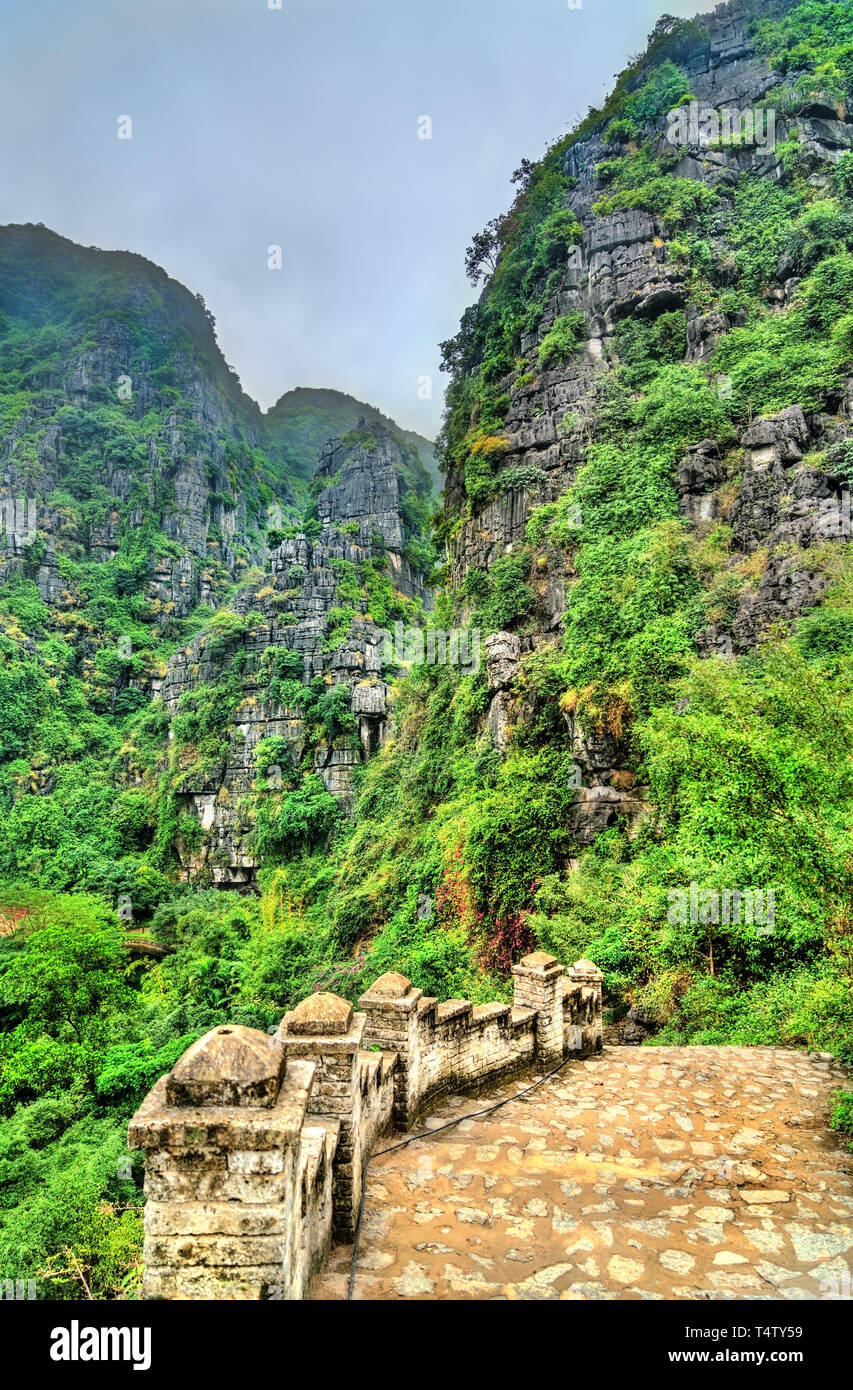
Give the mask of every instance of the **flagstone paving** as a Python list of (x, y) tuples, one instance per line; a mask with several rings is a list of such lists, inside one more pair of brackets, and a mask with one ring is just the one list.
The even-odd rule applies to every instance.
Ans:
[[(834, 1092), (851, 1079), (831, 1058), (772, 1048), (700, 1047), (639, 1048), (608, 1047), (600, 1057), (573, 1063), (524, 1099), (372, 1160), (354, 1297), (361, 1300), (514, 1299), (812, 1299), (850, 1296), (853, 1271), (853, 1155), (829, 1126)], [(427, 1130), (529, 1086), (529, 1078), (494, 1089), (487, 1098), (452, 1097), (433, 1112), (422, 1125)], [(336, 1247), (311, 1296), (322, 1301), (345, 1298), (352, 1247)]]

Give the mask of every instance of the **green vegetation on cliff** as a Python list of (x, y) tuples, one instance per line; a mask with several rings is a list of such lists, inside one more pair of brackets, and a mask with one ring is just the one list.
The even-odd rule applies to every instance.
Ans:
[(345, 393), (329, 389), (301, 387), (293, 389), (280, 398), (264, 417), (267, 434), (273, 448), (277, 450), (288, 475), (303, 479), (311, 479), (322, 446), (328, 438), (343, 437), (358, 427), (360, 421), (377, 422), (396, 431), (418, 454), (438, 490), (440, 483), (433, 446), (430, 442), (413, 431), (401, 430), (375, 407), (356, 400)]

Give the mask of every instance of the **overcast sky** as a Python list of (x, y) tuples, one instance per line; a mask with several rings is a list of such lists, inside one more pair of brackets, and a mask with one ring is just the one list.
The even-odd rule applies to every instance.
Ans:
[[(438, 372), (437, 342), (453, 335), (464, 307), (476, 296), (464, 277), (463, 254), (471, 236), (512, 201), (511, 174), (523, 156), (535, 158), (603, 97), (627, 59), (639, 52), (661, 12), (693, 14), (702, 0), (582, 0), (580, 9), (563, 0), (279, 0), (180, 0), (0, 0), (0, 222), (40, 222), (83, 244), (142, 253), (202, 296), (216, 317), (220, 344), (247, 389), (265, 408), (296, 385), (336, 387), (379, 406), (403, 425), (433, 436), (440, 420), (445, 379)], [(268, 247), (282, 247), (282, 270), (268, 269)], [(418, 399), (418, 381), (432, 376), (433, 399)], [(118, 120), (132, 117), (132, 140), (118, 139)], [(417, 138), (422, 116), (432, 120), (432, 139)]]

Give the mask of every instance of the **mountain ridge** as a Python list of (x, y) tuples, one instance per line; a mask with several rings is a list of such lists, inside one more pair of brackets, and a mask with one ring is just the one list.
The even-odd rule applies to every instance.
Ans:
[[(297, 458), (280, 457), (282, 476), (309, 479), (321, 448), (327, 439), (344, 434), (362, 417), (379, 421), (419, 449), (439, 491), (439, 475), (433, 458), (432, 441), (399, 425), (381, 409), (337, 388), (290, 387), (266, 412), (244, 388), (237, 370), (226, 360), (216, 335), (216, 323), (201, 294), (191, 290), (157, 263), (135, 251), (86, 247), (40, 223), (0, 225), (0, 251), (4, 275), (0, 285), (0, 314), (24, 317), (39, 327), (56, 322), (58, 308), (73, 307), (74, 293), (70, 279), (72, 272), (82, 279), (93, 264), (99, 262), (106, 271), (115, 273), (115, 293), (121, 281), (133, 275), (167, 292), (171, 321), (190, 327), (206, 363), (228, 388), (234, 406), (242, 411), (259, 439), (264, 438), (273, 453), (283, 446), (282, 405), (310, 407), (319, 418), (323, 406), (329, 407), (326, 425), (320, 417), (308, 443), (297, 450)], [(111, 306), (115, 312), (129, 307), (119, 301)]]
[[(391, 428), (416, 449), (430, 473), (436, 492), (441, 492), (442, 481), (435, 458), (434, 443), (415, 431), (401, 427), (377, 407), (359, 400), (348, 393), (332, 388), (298, 386), (286, 391), (264, 415), (264, 421), (280, 448), (288, 451), (293, 467), (299, 472), (313, 461), (326, 439), (340, 436), (357, 427), (359, 420), (374, 421)], [(325, 438), (319, 437), (328, 429)]]

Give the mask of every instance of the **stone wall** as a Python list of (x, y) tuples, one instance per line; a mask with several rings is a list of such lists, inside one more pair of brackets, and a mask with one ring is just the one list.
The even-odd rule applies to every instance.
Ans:
[(366, 1016), (365, 1044), (396, 1051), (398, 1058), (395, 1080), (394, 1122), (401, 1128), (409, 1127), (426, 1105), (455, 1090), (473, 1088), (520, 1069), (527, 1064), (554, 1065), (568, 1053), (588, 1055), (601, 1047), (601, 974), (590, 962), (579, 962), (567, 975), (554, 958), (537, 951), (514, 967), (514, 1004), (473, 1005), (464, 999), (438, 1003), (394, 971), (385, 975), (358, 1001)]
[(546, 1070), (572, 1055), (589, 1055), (601, 1049), (601, 972), (584, 960), (567, 971), (552, 957), (537, 951), (514, 967), (514, 1004), (473, 1005), (462, 999), (439, 1004), (394, 971), (383, 975), (359, 1000), (360, 1011), (334, 994), (316, 993), (285, 1015), (274, 1037), (239, 1025), (215, 1028), (188, 1049), (168, 1075), (160, 1079), (130, 1123), (129, 1144), (146, 1150), (145, 1270), (142, 1295), (148, 1299), (301, 1299), (324, 1262), (333, 1239), (352, 1241), (360, 1205), (365, 1164), (378, 1138), (392, 1126), (409, 1129), (429, 1103), (454, 1090), (478, 1088), (532, 1064)]
[(299, 1297), (311, 1272), (321, 1265), (330, 1234), (331, 1160), (339, 1139), (333, 1128), (305, 1123), (315, 1069), (312, 1062), (286, 1062), (285, 1050), (274, 1039), (254, 1030), (235, 1026), (211, 1030), (185, 1053), (171, 1073), (158, 1082), (130, 1124), (129, 1144), (146, 1150), (145, 1271), (142, 1296), (152, 1299), (237, 1299)]

